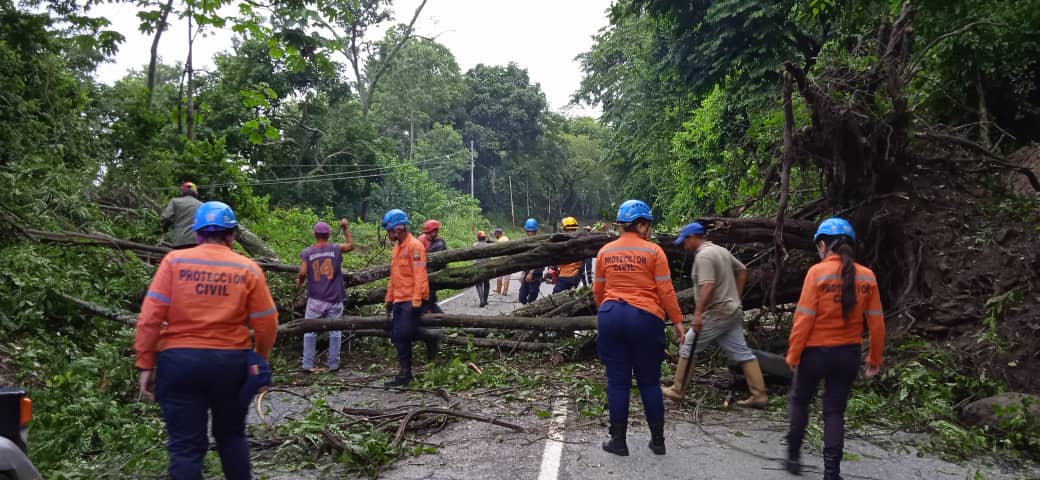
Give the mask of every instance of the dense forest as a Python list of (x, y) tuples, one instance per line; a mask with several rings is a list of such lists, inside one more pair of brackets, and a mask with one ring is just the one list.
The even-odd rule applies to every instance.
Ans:
[[(153, 39), (152, 56), (114, 84), (99, 83), (95, 70), (118, 51), (125, 37), (92, 11), (93, 2), (0, 0), (0, 361), (0, 378), (34, 391), (33, 460), (53, 478), (84, 478), (102, 472), (138, 478), (163, 472), (163, 430), (155, 406), (134, 402), (133, 328), (83, 309), (78, 299), (134, 313), (154, 270), (154, 258), (117, 249), (85, 248), (46, 233), (102, 234), (151, 246), (161, 241), (159, 213), (184, 180), (197, 183), (202, 200), (218, 199), (232, 205), (243, 224), (274, 251), (272, 261), (294, 262), (315, 221), (349, 218), (360, 246), (344, 267), (356, 271), (386, 262), (388, 251), (377, 225), (385, 210), (401, 207), (418, 223), (437, 217), (452, 248), (470, 246), (474, 231), (503, 226), (514, 236), (525, 217), (539, 218), (543, 232), (555, 231), (562, 217), (577, 216), (585, 225), (610, 221), (620, 201), (638, 197), (652, 204), (662, 234), (697, 218), (739, 230), (741, 217), (769, 220), (768, 232), (733, 242), (737, 251), (764, 267), (760, 309), (747, 329), (763, 346), (782, 352), (791, 317), (782, 285), (800, 286), (810, 249), (786, 240), (783, 232), (832, 215), (848, 216), (862, 234), (862, 261), (880, 273), (895, 365), (889, 375), (860, 391), (865, 417), (889, 411), (888, 425), (937, 435), (938, 449), (1035, 454), (1040, 446), (1040, 422), (1031, 416), (991, 431), (956, 422), (962, 404), (1004, 391), (1036, 391), (1037, 354), (1040, 182), (1040, 0), (920, 0), (911, 5), (885, 0), (617, 0), (591, 48), (577, 59), (585, 76), (572, 102), (600, 108), (600, 118), (572, 117), (549, 109), (542, 87), (517, 63), (461, 68), (448, 47), (415, 31), (425, 3), (397, 19), (390, 0), (327, 0), (274, 2), (177, 0), (125, 3)], [(211, 29), (230, 29), (237, 35), (210, 68), (198, 68), (191, 52)], [(403, 453), (372, 448), (337, 457), (367, 473)], [(269, 273), (272, 291), (287, 322), (297, 307), (291, 278)], [(157, 58), (156, 44), (186, 41), (186, 59)], [(171, 18), (189, 18), (189, 35), (165, 29)], [(365, 442), (388, 441), (383, 433), (365, 432)], [(292, 435), (315, 435), (302, 423)], [(274, 364), (290, 369), (292, 354)], [(370, 314), (372, 307), (358, 306), (352, 314)], [(678, 287), (689, 279), (674, 271)]]

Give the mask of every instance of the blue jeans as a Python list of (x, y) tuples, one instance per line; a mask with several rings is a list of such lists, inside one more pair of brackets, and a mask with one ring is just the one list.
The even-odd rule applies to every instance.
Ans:
[(225, 478), (233, 480), (247, 480), (251, 478), (249, 452), (245, 429), (245, 423), (248, 406), (239, 402), (239, 394), (247, 374), (248, 350), (186, 349), (163, 350), (157, 355), (156, 372), (156, 395), (166, 424), (170, 462), (168, 472), (172, 480), (194, 480), (202, 478), (203, 458), (209, 447), (207, 424), (212, 411), (212, 433), (215, 438)]
[(623, 302), (607, 301), (599, 307), (598, 318), (597, 352), (606, 369), (609, 416), (611, 424), (627, 424), (631, 383), (634, 375), (640, 392), (647, 422), (654, 423), (664, 422), (664, 403), (660, 385), (661, 365), (664, 359), (665, 347), (664, 322), (654, 315)]
[[(343, 302), (332, 303), (312, 298), (308, 298), (305, 315), (305, 319), (318, 318), (330, 318), (341, 317), (343, 312)], [(304, 338), (302, 369), (314, 369), (318, 332), (306, 332)], [(335, 369), (339, 367), (342, 336), (340, 331), (329, 331), (328, 369)]]

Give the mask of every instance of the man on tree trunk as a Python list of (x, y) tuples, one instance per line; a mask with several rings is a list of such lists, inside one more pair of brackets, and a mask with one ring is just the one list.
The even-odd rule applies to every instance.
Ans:
[(196, 246), (196, 235), (192, 229), (196, 210), (201, 203), (198, 199), (197, 187), (194, 183), (185, 181), (181, 187), (181, 196), (171, 199), (161, 215), (161, 227), (163, 235), (172, 229), (170, 241), (172, 248), (177, 249), (190, 248)]

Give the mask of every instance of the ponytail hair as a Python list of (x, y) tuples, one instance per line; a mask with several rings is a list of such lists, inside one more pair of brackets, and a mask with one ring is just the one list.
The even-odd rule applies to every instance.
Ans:
[(841, 294), (842, 314), (847, 323), (853, 308), (857, 303), (856, 290), (855, 282), (856, 278), (855, 257), (854, 246), (849, 238), (843, 235), (837, 236), (821, 235), (819, 240), (823, 240), (830, 250), (840, 256), (841, 260), (841, 272), (840, 274), (842, 282)]

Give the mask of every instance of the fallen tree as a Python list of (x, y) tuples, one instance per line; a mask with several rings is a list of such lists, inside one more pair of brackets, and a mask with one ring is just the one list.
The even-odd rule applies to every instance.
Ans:
[[(557, 318), (503, 316), (487, 316), (448, 314), (431, 314), (421, 316), (420, 326), (429, 327), (490, 328), (500, 329), (566, 332), (580, 330), (596, 330), (596, 317), (592, 316)], [(278, 335), (294, 336), (309, 332), (385, 329), (390, 328), (391, 322), (386, 316), (345, 316), (334, 318), (299, 319), (279, 325)]]
[[(140, 243), (122, 239), (99, 233), (61, 232), (53, 232), (26, 228), (25, 232), (36, 240), (42, 242), (81, 247), (101, 247), (129, 251), (150, 260), (159, 261), (172, 249), (168, 247)], [(277, 258), (273, 251), (256, 236), (250, 233), (245, 236), (238, 237), (240, 244), (249, 251), (270, 257)], [(298, 266), (258, 258), (256, 262), (263, 270), (285, 273), (298, 273)], [(246, 238), (246, 243), (242, 243), (242, 238)], [(251, 245), (247, 249), (246, 244)]]
[[(541, 342), (492, 338), (486, 338), (470, 335), (455, 336), (449, 335), (440, 336), (440, 343), (462, 346), (467, 346), (471, 345), (480, 347), (504, 349), (522, 351), (540, 352), (560, 349), (564, 347), (557, 343)], [(350, 335), (357, 337), (369, 337), (390, 338), (388, 330), (376, 329), (358, 330), (349, 331)]]

